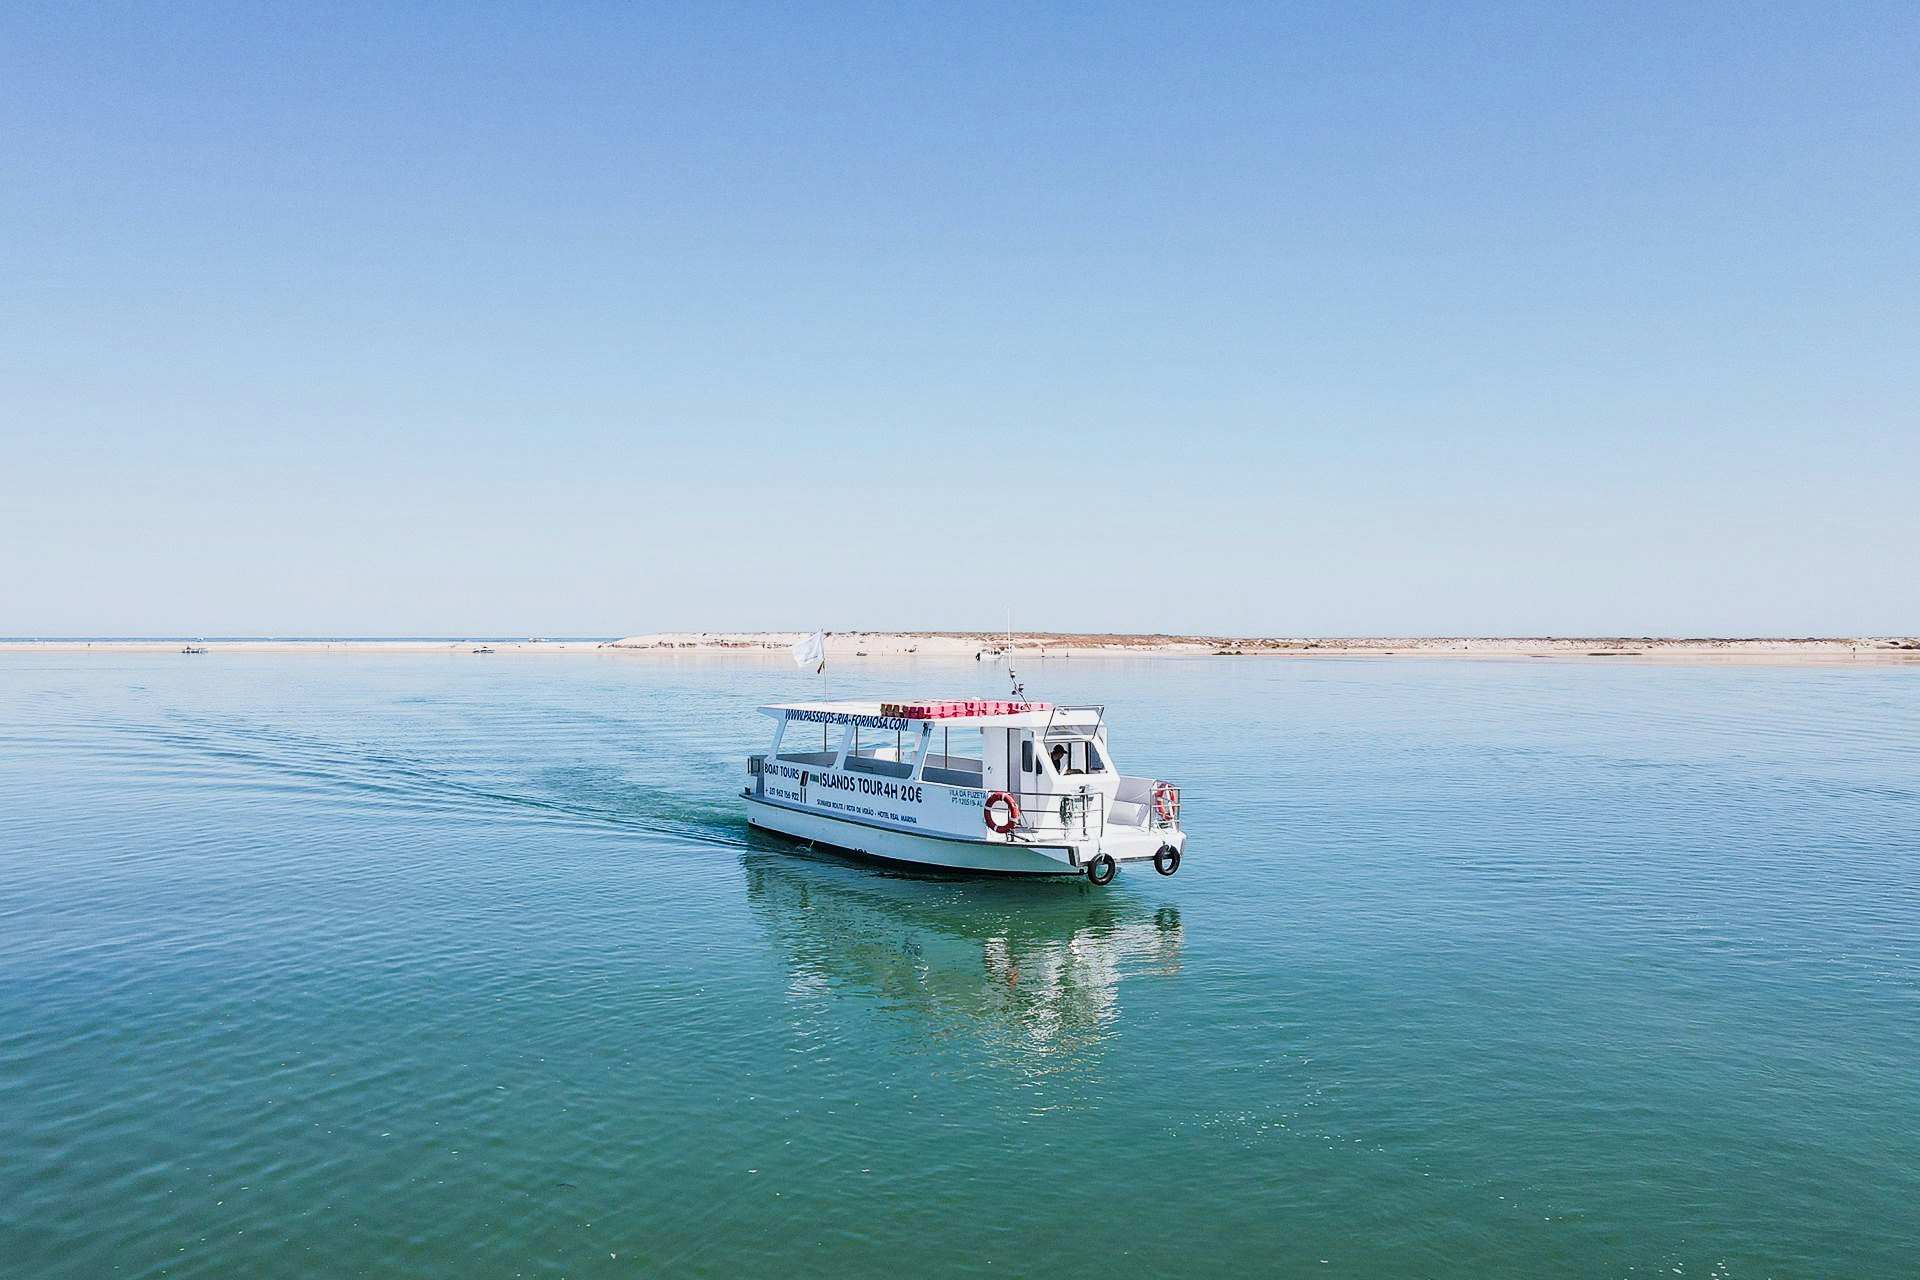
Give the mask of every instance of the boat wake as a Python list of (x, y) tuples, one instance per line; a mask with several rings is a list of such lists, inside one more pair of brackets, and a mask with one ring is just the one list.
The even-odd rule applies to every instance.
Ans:
[[(174, 713), (163, 726), (135, 720), (117, 726), (134, 750), (150, 758), (155, 748), (169, 758), (162, 763), (185, 775), (221, 774), (228, 785), (245, 791), (253, 774), (279, 788), (304, 785), (315, 803), (344, 802), (359, 810), (381, 805), (400, 811), (499, 818), (604, 831), (610, 828), (740, 850), (755, 847), (742, 816), (717, 797), (727, 794), (696, 770), (684, 788), (645, 782), (613, 765), (554, 765), (518, 769), (495, 752), (442, 760), (386, 742), (332, 740), (240, 718)], [(714, 756), (712, 770), (732, 770), (735, 762)], [(693, 793), (716, 795), (713, 802), (688, 801)], [(702, 763), (679, 758), (682, 766)]]

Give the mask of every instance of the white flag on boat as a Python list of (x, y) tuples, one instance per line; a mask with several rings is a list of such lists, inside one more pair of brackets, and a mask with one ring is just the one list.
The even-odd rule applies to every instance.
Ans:
[(803, 669), (812, 668), (815, 674), (823, 674), (825, 665), (824, 632), (817, 631), (810, 636), (792, 647), (791, 652), (796, 664)]

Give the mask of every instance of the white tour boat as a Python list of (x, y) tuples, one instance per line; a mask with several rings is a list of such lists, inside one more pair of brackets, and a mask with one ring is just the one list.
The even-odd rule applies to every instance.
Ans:
[(777, 722), (769, 750), (749, 757), (745, 798), (750, 824), (794, 838), (900, 862), (960, 870), (1036, 874), (1085, 874), (1094, 884), (1109, 884), (1121, 862), (1150, 860), (1163, 876), (1178, 870), (1186, 838), (1180, 827), (1180, 790), (1168, 782), (1118, 774), (1109, 756), (1104, 708), (1023, 701), (957, 701), (793, 703), (760, 708)]

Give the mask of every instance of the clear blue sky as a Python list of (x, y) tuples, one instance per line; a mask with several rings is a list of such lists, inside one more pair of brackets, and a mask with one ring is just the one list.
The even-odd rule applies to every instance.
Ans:
[(1920, 5), (1607, 5), (325, 6), (6, 6), (0, 21), (0, 634), (618, 634), (663, 628), (946, 626), (1127, 629), (1296, 634), (1887, 633), (1920, 632)]

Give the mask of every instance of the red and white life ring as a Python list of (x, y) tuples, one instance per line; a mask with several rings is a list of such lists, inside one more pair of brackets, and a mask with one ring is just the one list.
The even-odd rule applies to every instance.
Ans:
[(1004, 835), (1012, 832), (1018, 824), (1021, 812), (1017, 800), (1007, 791), (995, 791), (986, 798), (984, 809), (984, 817), (987, 827), (995, 833)]
[(1169, 782), (1160, 781), (1155, 783), (1153, 790), (1153, 801), (1155, 812), (1164, 823), (1171, 824), (1177, 820), (1180, 806), (1180, 790)]

